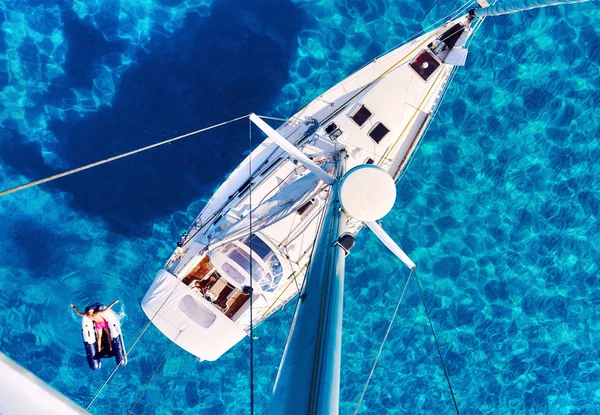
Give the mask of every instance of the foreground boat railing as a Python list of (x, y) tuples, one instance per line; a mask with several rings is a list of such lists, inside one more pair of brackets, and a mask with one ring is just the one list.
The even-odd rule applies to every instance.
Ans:
[(30, 414), (47, 414), (78, 415), (89, 414), (88, 412), (48, 385), (28, 371), (11, 360), (0, 352), (0, 414), (7, 415)]

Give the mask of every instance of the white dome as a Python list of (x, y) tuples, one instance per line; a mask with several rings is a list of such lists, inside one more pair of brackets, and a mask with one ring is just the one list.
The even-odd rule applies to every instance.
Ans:
[(344, 177), (340, 186), (340, 201), (345, 212), (353, 218), (363, 221), (372, 221), (380, 219), (386, 215), (392, 208), (395, 202), (396, 196), (396, 187), (394, 181), (388, 172), (377, 166), (368, 164), (355, 167), (348, 172)]

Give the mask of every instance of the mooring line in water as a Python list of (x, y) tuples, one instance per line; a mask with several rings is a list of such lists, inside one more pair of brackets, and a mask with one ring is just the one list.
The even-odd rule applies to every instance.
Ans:
[[(128, 413), (128, 415), (131, 415), (133, 411), (137, 405), (144, 394), (146, 390), (156, 375), (166, 359), (167, 355), (169, 351), (168, 347), (164, 354), (162, 359), (157, 366), (153, 373), (151, 377), (145, 385), (134, 404), (131, 408)], [(180, 329), (180, 331), (173, 341), (174, 343), (182, 332)]]
[[(109, 376), (98, 390), (94, 396), (85, 409), (88, 410), (92, 405), (106, 386), (110, 381), (117, 371), (122, 365), (120, 362), (113, 370)], [(144, 334), (152, 322), (151, 319), (146, 325), (142, 331), (138, 336), (128, 351), (125, 351), (127, 357), (129, 357), (131, 352), (139, 340)]]
[(133, 411), (139, 402), (141, 398), (152, 381), (165, 360), (168, 352), (168, 349), (163, 356), (162, 360), (160, 362), (157, 366), (151, 377), (142, 390), (134, 404), (130, 410), (129, 409), (128, 415), (131, 415)]
[(369, 375), (363, 389), (355, 410), (353, 415), (357, 414), (362, 402), (371, 379), (388, 337), (405, 293), (409, 282), (415, 270), (413, 267), (410, 272), (397, 303), (393, 314), (384, 337), (380, 346), (378, 352), (374, 361)]
[[(451, 395), (455, 409), (457, 414), (460, 415), (460, 411), (457, 402), (451, 383), (450, 379), (442, 353), (436, 332), (434, 328), (432, 320), (429, 311), (422, 289), (417, 273), (415, 271), (415, 279), (417, 283), (421, 299), (424, 306), (429, 323), (435, 342), (437, 350), (439, 355), (446, 380), (448, 384)], [(400, 240), (399, 232), (397, 230), (393, 222), (390, 222), (398, 241), (404, 250), (404, 248)]]
[[(185, 138), (217, 128), (249, 117), (251, 115), (249, 114), (242, 116), (188, 133), (134, 150), (80, 167), (64, 172), (39, 180), (12, 188), (0, 191), (0, 197), (22, 190), (55, 180), (64, 177), (123, 158), (148, 150)], [(283, 119), (274, 117), (262, 116), (258, 117), (271, 120), (286, 121)]]
[(100, 394), (104, 388), (112, 378), (117, 371), (122, 365), (120, 362), (113, 370), (109, 377), (107, 379), (96, 393), (90, 402), (86, 407), (85, 410), (87, 411), (95, 401)]
[[(162, 308), (177, 289), (178, 286), (177, 283), (167, 297), (160, 306), (154, 315), (150, 319), (131, 346), (127, 352), (126, 350), (126, 356), (129, 357), (131, 353), (141, 338), (145, 333), (152, 323), (154, 319), (159, 313)], [(122, 365), (120, 362), (115, 368), (96, 393), (90, 402), (85, 409), (88, 410), (92, 405), (106, 386), (110, 381), (116, 372)], [(173, 342), (178, 338), (181, 333), (181, 330), (180, 332), (173, 341)]]

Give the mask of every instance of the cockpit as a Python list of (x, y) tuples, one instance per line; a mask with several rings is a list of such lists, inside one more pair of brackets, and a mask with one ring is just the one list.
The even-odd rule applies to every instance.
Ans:
[[(268, 294), (276, 291), (284, 273), (284, 268), (274, 250), (262, 239), (256, 234), (243, 239), (229, 242), (210, 251), (187, 273), (182, 282), (230, 318), (235, 321), (244, 313), (248, 306), (248, 301), (251, 294), (255, 304), (266, 303)], [(249, 281), (252, 274), (252, 283)]]
[[(230, 282), (240, 288), (251, 285), (263, 292), (271, 292), (275, 291), (283, 275), (283, 267), (274, 251), (257, 235), (247, 236), (244, 240), (230, 242), (209, 252), (210, 261), (225, 274)], [(250, 284), (250, 275), (252, 275), (253, 280)]]

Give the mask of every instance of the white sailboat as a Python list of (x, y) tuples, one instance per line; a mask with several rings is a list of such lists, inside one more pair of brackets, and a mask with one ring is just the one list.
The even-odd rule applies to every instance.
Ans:
[[(157, 328), (182, 348), (203, 360), (216, 360), (247, 335), (250, 323), (250, 288), (252, 284), (252, 324), (257, 325), (296, 296), (303, 284), (326, 204), (331, 195), (332, 174), (341, 161), (346, 171), (362, 165), (376, 166), (389, 177), (397, 179), (406, 168), (437, 106), (455, 67), (464, 64), (467, 54), (466, 44), (473, 32), (473, 16), (465, 13), (377, 59), (330, 89), (306, 106), (275, 130), (255, 115), (249, 118), (268, 136), (234, 171), (217, 191), (194, 222), (165, 266), (159, 273), (143, 300), (142, 307)], [(349, 242), (364, 226), (363, 221), (348, 217), (344, 239)], [(389, 198), (395, 198), (395, 188), (392, 184)], [(405, 262), (413, 268), (412, 262), (406, 257)]]
[[(317, 98), (274, 130), (254, 113), (248, 118), (268, 136), (233, 172), (209, 201), (158, 274), (142, 301), (142, 308), (155, 326), (180, 347), (203, 360), (216, 360), (251, 333), (252, 327), (260, 323), (301, 293), (277, 379), (272, 413), (338, 413), (338, 404), (344, 259), (353, 247), (356, 234), (366, 226), (411, 270), (416, 266), (376, 222), (392, 208), (395, 200), (395, 183), (406, 169), (441, 100), (455, 69), (465, 64), (469, 41), (485, 16), (501, 14), (554, 4), (583, 2), (587, 0), (519, 0), (477, 10), (463, 7), (445, 23), (376, 59)], [(64, 413), (83, 413), (80, 409), (0, 355), (0, 363), (7, 375), (4, 387), (0, 389), (0, 413), (19, 413), (31, 389), (43, 398), (26, 401), (32, 411), (61, 409)], [(188, 134), (44, 179), (0, 192), (0, 196), (53, 180), (188, 136)], [(113, 372), (86, 409), (90, 407), (112, 376)]]
[[(208, 202), (152, 284), (142, 302), (142, 308), (154, 325), (172, 341), (201, 360), (215, 361), (249, 334), (250, 328), (262, 322), (301, 292), (332, 189), (340, 164), (346, 172), (361, 166), (372, 166), (397, 181), (406, 169), (440, 102), (455, 68), (465, 64), (470, 38), (485, 16), (566, 2), (539, 0), (534, 2), (506, 2), (498, 6), (478, 10), (465, 8), (445, 23), (374, 60), (309, 103), (275, 130), (258, 116), (252, 114), (249, 119), (268, 136), (232, 173)], [(348, 252), (357, 233), (367, 225), (411, 269), (415, 265), (375, 221), (384, 215), (363, 218), (352, 214), (346, 206), (344, 234), (340, 242)], [(388, 183), (383, 176), (373, 173), (373, 188)], [(395, 187), (391, 186), (388, 193), (392, 204), (395, 197)], [(370, 196), (356, 193), (355, 198), (365, 201)]]

